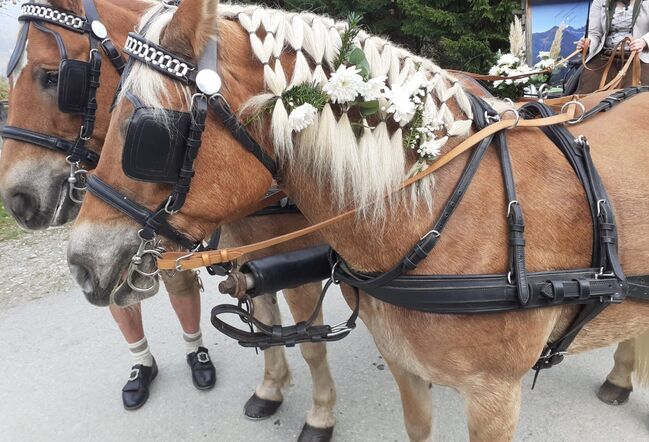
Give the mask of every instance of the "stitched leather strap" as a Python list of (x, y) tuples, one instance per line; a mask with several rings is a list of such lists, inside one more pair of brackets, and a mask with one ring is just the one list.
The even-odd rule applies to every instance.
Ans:
[[(164, 253), (157, 261), (158, 267), (163, 270), (186, 270), (195, 269), (210, 265), (236, 260), (250, 253), (265, 249), (317, 232), (351, 217), (359, 209), (353, 209), (329, 219), (300, 230), (250, 245), (208, 252), (198, 255), (172, 252)], [(502, 130), (512, 128), (516, 126), (515, 120), (503, 120), (492, 124), (469, 137), (420, 173), (403, 182), (401, 188), (409, 186), (433, 173), (479, 143), (486, 138), (493, 135)], [(576, 106), (569, 106), (566, 113), (546, 118), (533, 120), (522, 120), (518, 123), (518, 127), (540, 127), (564, 123), (575, 119)]]

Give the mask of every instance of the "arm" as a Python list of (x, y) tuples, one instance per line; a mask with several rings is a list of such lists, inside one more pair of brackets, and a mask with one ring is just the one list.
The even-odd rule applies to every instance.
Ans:
[(591, 51), (596, 50), (602, 38), (604, 38), (604, 34), (605, 30), (602, 27), (602, 11), (605, 4), (605, 0), (593, 0), (590, 10), (589, 19), (588, 37), (590, 38), (591, 42), (590, 47)]

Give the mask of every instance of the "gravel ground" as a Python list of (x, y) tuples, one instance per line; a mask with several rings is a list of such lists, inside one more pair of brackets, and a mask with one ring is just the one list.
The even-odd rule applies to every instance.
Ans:
[(2, 271), (0, 278), (0, 311), (6, 310), (21, 304), (26, 301), (32, 301), (51, 295), (68, 291), (74, 287), (75, 283), (69, 273), (66, 261), (66, 250), (70, 229), (69, 225), (38, 232), (25, 232), (15, 239), (0, 241), (0, 264)]

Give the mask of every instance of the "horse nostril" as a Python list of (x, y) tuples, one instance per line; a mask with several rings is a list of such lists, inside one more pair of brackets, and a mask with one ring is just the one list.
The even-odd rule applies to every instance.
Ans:
[(75, 263), (69, 262), (69, 268), (71, 273), (74, 278), (80, 286), (85, 294), (89, 295), (94, 293), (95, 289), (93, 281), (92, 273), (84, 264), (80, 263)]
[(15, 217), (24, 222), (29, 221), (38, 213), (38, 203), (37, 199), (28, 193), (20, 192), (15, 192), (9, 197), (8, 208)]

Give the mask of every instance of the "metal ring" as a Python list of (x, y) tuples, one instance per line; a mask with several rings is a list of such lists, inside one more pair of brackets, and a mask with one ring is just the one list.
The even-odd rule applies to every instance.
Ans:
[(335, 271), (340, 262), (340, 260), (337, 260), (332, 267), (331, 274), (330, 278), (333, 283), (333, 284), (338, 285), (340, 282), (340, 280), (336, 280), (335, 275)]
[(505, 129), (508, 130), (512, 130), (516, 128), (519, 124), (520, 120), (520, 114), (518, 110), (514, 108), (509, 108), (504, 111), (500, 114), (500, 118), (502, 122), (503, 117), (508, 113), (513, 113), (515, 117), (515, 120), (513, 125)]
[(569, 120), (567, 123), (572, 125), (577, 124), (583, 121), (586, 112), (585, 110), (585, 106), (580, 102), (576, 100), (572, 100), (564, 104), (561, 109), (561, 113), (566, 113), (567, 106), (574, 105), (581, 109), (581, 113), (578, 118), (572, 119), (574, 120)]
[(548, 91), (549, 85), (548, 83), (545, 83), (540, 86), (539, 86), (537, 94), (539, 99), (542, 102), (548, 97), (549, 93)]

